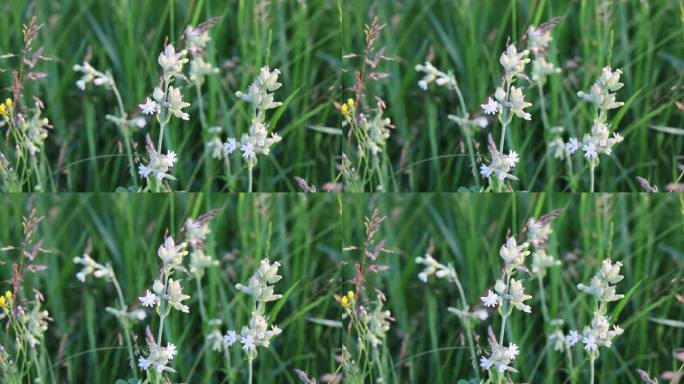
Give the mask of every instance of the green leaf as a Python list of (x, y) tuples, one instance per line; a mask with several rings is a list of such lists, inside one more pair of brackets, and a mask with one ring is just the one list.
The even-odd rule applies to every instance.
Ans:
[(659, 318), (649, 318), (649, 320), (655, 323), (672, 327), (679, 328), (684, 328), (684, 321), (678, 320)]

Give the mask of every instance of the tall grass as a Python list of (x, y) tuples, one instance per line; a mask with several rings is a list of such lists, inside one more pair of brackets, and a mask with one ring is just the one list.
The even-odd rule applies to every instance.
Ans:
[[(73, 85), (79, 76), (70, 69), (90, 54), (92, 65), (112, 72), (129, 115), (144, 101), (158, 73), (156, 58), (167, 40), (177, 44), (185, 27), (216, 17), (223, 17), (212, 31), (207, 58), (220, 67), (220, 76), (210, 76), (202, 89), (205, 98), (199, 101), (188, 87), (191, 121), (174, 121), (168, 129), (169, 141), (182, 160), (174, 171), (177, 189), (195, 191), (246, 191), (248, 181), (232, 182), (221, 164), (205, 152), (199, 109), (202, 104), (208, 127), (222, 126), (229, 137), (247, 132), (250, 110), (233, 93), (246, 88), (262, 65), (281, 69), (283, 86), (275, 96), (292, 95), (270, 121), (284, 139), (254, 175), (254, 191), (296, 191), (295, 175), (319, 188), (339, 177), (340, 156), (348, 130), (333, 103), (343, 101), (353, 94), (353, 63), (343, 55), (364, 52), (364, 25), (370, 25), (376, 15), (385, 26), (376, 44), (390, 60), (383, 60), (375, 71), (388, 73), (390, 77), (367, 85), (368, 100), (377, 95), (387, 102), (386, 115), (395, 127), (383, 153), (383, 188), (390, 191), (452, 191), (479, 185), (472, 173), (473, 156), (463, 132), (447, 115), (462, 112), (456, 94), (443, 91), (424, 93), (416, 86), (420, 76), (413, 67), (429, 58), (437, 67), (452, 71), (461, 88), (465, 111), (472, 116), (481, 113), (479, 106), (492, 94), (500, 72), (497, 58), (509, 41), (519, 43), (529, 25), (537, 25), (558, 16), (563, 18), (553, 32), (549, 59), (558, 64), (564, 73), (552, 77), (543, 91), (548, 125), (564, 127), (564, 138), (580, 137), (591, 129), (591, 106), (580, 103), (575, 92), (587, 89), (605, 65), (623, 69), (624, 87), (617, 96), (627, 104), (610, 121), (626, 139), (596, 172), (595, 191), (639, 191), (635, 176), (642, 176), (660, 188), (681, 178), (682, 129), (681, 96), (684, 46), (681, 9), (677, 1), (555, 0), (530, 1), (412, 0), (399, 2), (382, 0), (314, 1), (201, 0), (197, 1), (34, 1), (10, 0), (0, 5), (0, 22), (7, 27), (0, 37), (1, 53), (18, 53), (22, 47), (20, 28), (33, 15), (46, 24), (34, 46), (45, 48), (44, 54), (55, 59), (38, 65), (49, 76), (28, 86), (26, 96), (39, 95), (46, 103), (45, 113), (54, 127), (44, 148), (51, 170), (43, 183), (49, 191), (110, 191), (131, 185), (127, 155), (114, 123), (103, 118), (118, 108), (114, 96), (100, 89), (83, 94)], [(567, 163), (553, 158), (546, 147), (556, 136), (543, 129), (540, 96), (530, 89), (532, 121), (514, 121), (507, 131), (508, 143), (520, 153), (522, 161), (516, 169), (515, 190), (550, 191), (588, 190), (589, 169), (578, 155), (573, 161), (574, 183), (566, 172)], [(498, 138), (501, 130), (493, 124), (472, 134), (475, 154), (486, 154), (488, 133)], [(134, 154), (144, 154), (144, 133), (158, 134), (153, 124), (132, 134)], [(11, 85), (11, 70), (0, 73), (3, 92)], [(3, 60), (3, 69), (11, 69), (13, 60)]]
[[(558, 16), (564, 17), (554, 31), (549, 58), (563, 69), (563, 74), (551, 76), (545, 88), (545, 104), (550, 126), (564, 126), (566, 138), (587, 133), (591, 127), (591, 106), (579, 102), (576, 92), (588, 88), (605, 65), (624, 69), (625, 88), (619, 92), (618, 98), (627, 101), (624, 112), (612, 119), (614, 129), (626, 136), (614, 155), (597, 170), (595, 191), (638, 191), (635, 176), (644, 176), (661, 187), (681, 177), (681, 155), (683, 147), (681, 106), (674, 105), (681, 97), (684, 42), (680, 6), (674, 1), (502, 1), (368, 1), (359, 0), (344, 2), (347, 7), (342, 27), (344, 51), (358, 51), (363, 44), (359, 30), (372, 19), (368, 13), (375, 13), (387, 25), (378, 44), (386, 46), (386, 55), (397, 59), (381, 66), (391, 77), (375, 85), (374, 91), (387, 102), (389, 116), (396, 127), (387, 146), (392, 160), (396, 191), (452, 191), (477, 185), (472, 172), (465, 138), (457, 124), (447, 118), (448, 114), (461, 114), (460, 101), (456, 93), (443, 89), (424, 92), (416, 85), (423, 75), (413, 68), (428, 59), (440, 69), (453, 71), (462, 92), (466, 109), (471, 116), (482, 113), (480, 107), (494, 91), (500, 72), (499, 56), (504, 50), (508, 41), (519, 43), (529, 25), (536, 25)], [(515, 174), (521, 180), (512, 184), (518, 190), (543, 191), (583, 191), (589, 189), (589, 170), (578, 155), (573, 161), (575, 178), (584, 182), (572, 188), (564, 161), (555, 159), (547, 148), (553, 137), (543, 126), (538, 92), (531, 86), (527, 98), (532, 104), (532, 121), (514, 121), (507, 131), (508, 143), (522, 155)], [(473, 139), (479, 144), (478, 153), (487, 155), (487, 134), (499, 139), (500, 130), (492, 120), (489, 127), (475, 133)], [(349, 86), (352, 79), (345, 79), (344, 85)]]
[[(80, 75), (72, 70), (73, 64), (80, 64), (89, 53), (91, 64), (99, 69), (110, 70), (117, 82), (126, 112), (140, 115), (138, 105), (144, 102), (157, 78), (158, 71), (157, 56), (163, 50), (165, 39), (177, 43), (187, 25), (195, 26), (211, 17), (223, 17), (212, 30), (208, 56), (221, 70), (220, 76), (210, 76), (203, 87), (204, 96), (203, 105), (208, 126), (222, 126), (228, 135), (234, 137), (246, 132), (249, 125), (250, 108), (234, 95), (235, 91), (246, 89), (263, 65), (281, 69), (283, 86), (277, 95), (292, 95), (281, 112), (271, 120), (286, 141), (254, 174), (254, 191), (297, 190), (292, 177), (299, 176), (318, 186), (330, 179), (334, 169), (333, 155), (339, 152), (340, 136), (323, 133), (320, 128), (333, 124), (331, 103), (336, 96), (341, 53), (335, 3), (325, 2), (304, 6), (295, 1), (272, 3), (246, 0), (234, 1), (68, 1), (59, 2), (14, 0), (0, 5), (0, 22), (6, 26), (0, 39), (0, 51), (4, 53), (21, 51), (21, 25), (33, 14), (46, 25), (35, 45), (45, 47), (44, 54), (56, 60), (41, 65), (48, 76), (28, 90), (27, 96), (38, 95), (45, 101), (47, 115), (54, 126), (46, 150), (52, 166), (52, 178), (58, 191), (109, 191), (132, 185), (126, 154), (115, 124), (104, 118), (117, 110), (117, 102), (111, 93), (97, 88), (84, 93), (74, 86)], [(197, 99), (193, 88), (188, 87), (186, 98), (192, 105), (190, 122), (174, 121), (167, 129), (167, 138), (177, 153), (183, 153), (186, 160), (174, 170), (178, 190), (229, 191), (222, 164), (205, 153)], [(146, 128), (133, 133), (132, 140), (138, 144), (135, 153), (145, 154), (144, 138), (147, 131), (156, 139), (158, 128), (149, 123)], [(11, 85), (11, 70), (0, 73), (2, 92)], [(13, 61), (3, 60), (2, 69), (11, 69)], [(246, 184), (235, 186), (234, 191), (248, 190)]]
[[(390, 360), (383, 362), (382, 375), (393, 382), (451, 383), (475, 377), (461, 322), (446, 307), (461, 306), (461, 296), (451, 283), (437, 280), (426, 286), (416, 277), (422, 268), (413, 261), (433, 242), (432, 255), (444, 263), (452, 263), (459, 275), (468, 305), (478, 308), (500, 267), (499, 247), (509, 230), (518, 235), (527, 219), (559, 207), (565, 209), (554, 222), (548, 250), (563, 262), (562, 268), (552, 268), (545, 279), (549, 317), (565, 319), (565, 333), (591, 321), (592, 299), (576, 290), (578, 282), (586, 283), (606, 257), (624, 263), (619, 290), (627, 296), (612, 312), (615, 321), (626, 329), (611, 349), (603, 349), (596, 366), (597, 383), (638, 383), (637, 367), (654, 375), (679, 368), (672, 352), (681, 346), (684, 330), (662, 323), (662, 319), (678, 320), (684, 316), (684, 305), (674, 297), (682, 292), (684, 236), (684, 200), (674, 195), (594, 195), (520, 194), (513, 196), (423, 195), (344, 196), (185, 194), (149, 196), (67, 195), (2, 196), (0, 212), (0, 244), (4, 246), (21, 242), (20, 218), (33, 207), (46, 216), (34, 237), (54, 253), (42, 256), (36, 261), (47, 265), (47, 270), (27, 276), (25, 289), (40, 287), (46, 296), (44, 306), (53, 318), (44, 341), (50, 363), (47, 368), (56, 382), (111, 382), (132, 377), (127, 350), (116, 318), (104, 309), (119, 304), (113, 285), (94, 279), (84, 285), (75, 278), (81, 266), (73, 264), (73, 257), (82, 254), (89, 240), (92, 244), (90, 255), (99, 262), (112, 264), (128, 306), (136, 306), (160, 267), (156, 252), (167, 228), (175, 237), (185, 220), (217, 207), (223, 210), (212, 223), (207, 248), (220, 263), (220, 268), (208, 270), (202, 281), (206, 318), (223, 320), (223, 332), (248, 322), (251, 309), (250, 299), (236, 290), (233, 284), (246, 281), (263, 258), (281, 262), (279, 291), (284, 297), (267, 313), (283, 330), (268, 349), (261, 349), (254, 366), (254, 383), (297, 382), (296, 367), (317, 378), (339, 369), (336, 357), (344, 340), (352, 339), (342, 321), (343, 310), (333, 296), (353, 289), (357, 252), (342, 252), (343, 247), (365, 244), (364, 217), (370, 217), (375, 208), (386, 217), (376, 235), (391, 252), (381, 255), (374, 263), (391, 267), (387, 272), (367, 274), (365, 285), (383, 290), (387, 300), (384, 306), (395, 318), (383, 343)], [(180, 354), (173, 360), (174, 380), (193, 382), (246, 382), (247, 362), (239, 348), (231, 348), (229, 361), (208, 347), (195, 284), (186, 284), (184, 290), (189, 296), (190, 314), (171, 313), (165, 322), (165, 336), (176, 344)], [(519, 345), (521, 354), (516, 361), (517, 380), (538, 383), (570, 382), (565, 357), (549, 348), (536, 284), (527, 284), (532, 314), (513, 313), (507, 320), (507, 336)], [(588, 381), (589, 367), (585, 353), (578, 347), (573, 353), (576, 382)], [(156, 329), (157, 318), (151, 314), (150, 320), (132, 325), (134, 349), (145, 348), (144, 322)], [(478, 353), (487, 347), (485, 322), (472, 328)], [(2, 285), (11, 275), (9, 263), (0, 270)], [(493, 316), (491, 326), (498, 330), (500, 320)], [(0, 261), (11, 262), (10, 255), (2, 254)]]

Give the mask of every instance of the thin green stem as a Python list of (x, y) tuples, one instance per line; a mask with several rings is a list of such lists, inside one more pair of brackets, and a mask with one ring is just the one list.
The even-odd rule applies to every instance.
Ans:
[(591, 362), (590, 367), (590, 383), (593, 384), (594, 384), (595, 380), (595, 359), (596, 358), (592, 357), (590, 359)]
[(251, 384), (252, 384), (253, 378), (253, 360), (254, 359), (250, 358), (247, 360), (249, 361), (248, 368), (248, 383)]
[[(166, 315), (166, 309), (165, 300), (168, 300), (164, 297), (162, 297), (161, 300), (159, 311), (160, 322), (159, 326), (157, 342), (158, 346), (162, 344), (162, 339), (164, 326), (164, 322)], [(164, 273), (164, 277), (163, 296), (167, 296), (168, 282), (169, 278), (168, 273)]]
[(595, 178), (595, 167), (596, 166), (592, 165), (589, 167), (591, 168), (590, 177), (590, 192), (592, 193), (594, 192)]
[(120, 115), (118, 124), (119, 130), (123, 138), (126, 154), (129, 164), (129, 170), (135, 186), (137, 187), (138, 185), (137, 175), (135, 171), (135, 165), (132, 154), (132, 150), (130, 142), (130, 137), (128, 129), (125, 124), (127, 116), (124, 104), (116, 83), (111, 75), (109, 76), (112, 86), (112, 90), (117, 100)]
[(253, 182), (253, 166), (249, 165), (248, 166), (248, 192), (250, 193), (252, 192)]
[[(119, 320), (123, 330), (127, 349), (129, 353), (130, 363), (132, 371), (136, 379), (138, 378), (137, 368), (135, 362), (135, 357), (132, 345), (128, 324), (128, 323), (120, 314)], [(113, 284), (117, 293), (120, 305), (120, 309), (123, 313), (127, 311), (127, 307), (122, 291), (114, 273), (112, 269), (110, 268), (112, 279)]]
[(504, 148), (505, 136), (508, 123), (506, 122), (502, 122), (501, 141), (500, 139), (499, 153), (503, 153)]
[(201, 319), (203, 324), (206, 323), (206, 311), (204, 303), (204, 299), (203, 290), (200, 277), (196, 277), (197, 288), (198, 294), (198, 298), (200, 310)]
[[(465, 318), (461, 318), (466, 332), (466, 336), (471, 356), (471, 361), (475, 373), (477, 378), (480, 379), (479, 370), (477, 362), (477, 357), (476, 352), (474, 347), (474, 343), (471, 331), (471, 327), (469, 321)], [(468, 313), (469, 308), (464, 291), (457, 274), (453, 269), (453, 280), (458, 290), (462, 306), (464, 312)]]

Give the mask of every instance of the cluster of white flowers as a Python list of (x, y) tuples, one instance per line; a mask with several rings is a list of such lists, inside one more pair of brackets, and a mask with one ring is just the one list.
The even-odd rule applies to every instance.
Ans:
[(211, 328), (206, 337), (206, 341), (209, 346), (213, 352), (226, 352), (228, 347), (225, 341), (224, 336), (221, 331), (222, 321), (221, 319), (211, 319), (206, 324)]
[(483, 177), (488, 178), (494, 174), (501, 183), (507, 179), (516, 180), (518, 179), (511, 172), (515, 167), (519, 161), (519, 156), (516, 151), (510, 150), (508, 155), (499, 152), (495, 147), (490, 148), (492, 158), (490, 164), (481, 164), (480, 168), (480, 172)]
[(569, 346), (573, 346), (580, 341), (584, 344), (584, 348), (589, 354), (592, 361), (598, 358), (600, 347), (611, 347), (614, 338), (622, 334), (624, 329), (616, 325), (610, 326), (610, 319), (607, 315), (608, 309), (608, 303), (622, 299), (624, 295), (616, 293), (615, 284), (619, 283), (624, 277), (620, 274), (621, 263), (617, 262), (613, 264), (611, 260), (607, 259), (602, 262), (602, 266), (596, 274), (592, 277), (590, 285), (579, 284), (578, 289), (593, 296), (596, 302), (596, 309), (590, 325), (584, 327), (582, 334), (575, 330), (571, 330), (566, 337), (566, 341)]
[(561, 262), (548, 253), (547, 245), (548, 239), (552, 232), (550, 221), (530, 219), (527, 226), (529, 243), (534, 247), (534, 251), (532, 255), (531, 271), (542, 279), (545, 275), (547, 270), (552, 267), (559, 266)]
[(168, 343), (166, 348), (162, 347), (163, 321), (172, 308), (184, 313), (189, 313), (189, 307), (182, 302), (191, 297), (183, 293), (181, 282), (170, 277), (176, 270), (182, 267), (183, 259), (188, 253), (186, 241), (177, 245), (172, 237), (168, 236), (158, 249), (157, 253), (162, 263), (161, 276), (153, 281), (152, 290), (146, 290), (145, 295), (138, 298), (143, 307), (154, 307), (160, 318), (160, 326), (159, 339), (155, 340), (148, 335), (148, 345), (149, 351), (147, 356), (140, 356), (138, 366), (146, 371), (150, 366), (154, 368), (160, 373), (174, 371), (168, 365), (176, 353), (175, 345)]
[[(243, 100), (252, 104), (254, 112), (254, 117), (247, 133), (242, 135), (239, 142), (235, 137), (229, 137), (223, 145), (223, 153), (218, 152), (219, 142), (213, 144), (216, 151), (212, 157), (217, 158), (224, 158), (234, 153), (239, 149), (250, 170), (257, 164), (257, 154), (269, 155), (272, 145), (281, 141), (281, 137), (273, 131), (269, 136), (269, 127), (265, 120), (267, 110), (279, 107), (283, 103), (274, 101), (274, 92), (283, 85), (277, 81), (280, 72), (277, 68), (272, 71), (267, 67), (263, 67), (254, 82), (250, 85), (247, 94), (237, 90), (236, 96)], [(211, 139), (216, 142), (217, 137)]]
[(523, 302), (532, 298), (532, 296), (526, 294), (521, 281), (511, 278), (508, 287), (502, 279), (497, 280), (494, 289), (496, 293), (489, 290), (487, 296), (482, 297), (481, 300), (486, 307), (494, 307), (503, 305), (506, 300), (508, 302), (514, 307), (526, 313), (531, 313), (531, 307)]
[(155, 116), (160, 125), (159, 148), (155, 148), (151, 144), (147, 146), (149, 161), (147, 165), (140, 165), (138, 174), (147, 179), (150, 174), (154, 175), (159, 183), (165, 179), (175, 180), (168, 172), (174, 165), (177, 160), (177, 155), (170, 149), (166, 155), (161, 155), (164, 131), (172, 116), (185, 120), (189, 120), (189, 114), (183, 110), (191, 104), (184, 100), (180, 89), (171, 85), (177, 76), (182, 75), (183, 65), (188, 62), (187, 49), (177, 52), (170, 43), (158, 57), (158, 63), (162, 69), (162, 76), (159, 84), (154, 90), (151, 98), (147, 97), (144, 103), (138, 105), (143, 114)]
[(617, 336), (621, 335), (624, 331), (620, 326), (616, 325), (611, 326), (609, 322), (609, 318), (605, 315), (600, 314), (597, 310), (595, 313), (590, 326), (585, 327), (581, 335), (576, 330), (572, 330), (565, 338), (569, 346), (573, 346), (581, 340), (584, 345), (584, 349), (595, 359), (598, 355), (598, 351), (599, 347), (605, 347), (610, 348), (612, 345), (612, 340)]
[(274, 284), (281, 280), (282, 276), (278, 275), (278, 270), (280, 266), (279, 262), (270, 263), (270, 260), (262, 260), (259, 267), (255, 273), (250, 279), (247, 286), (240, 284), (236, 284), (236, 288), (246, 294), (251, 296), (254, 302), (254, 308), (248, 325), (243, 327), (239, 334), (234, 330), (229, 330), (224, 337), (225, 344), (230, 347), (239, 341), (250, 362), (257, 357), (257, 347), (269, 347), (271, 339), (281, 333), (281, 329), (274, 325), (269, 326), (266, 314), (266, 303), (280, 299), (282, 295), (274, 293)]
[(383, 309), (383, 302), (379, 297), (375, 304), (374, 308), (369, 312), (363, 305), (359, 309), (359, 318), (364, 327), (367, 331), (366, 336), (372, 347), (376, 349), (381, 345), (385, 338), (386, 334), (390, 328), (390, 322), (394, 320), (391, 315), (391, 311)]
[(379, 102), (372, 117), (368, 119), (365, 114), (359, 114), (359, 121), (358, 125), (360, 129), (364, 139), (359, 145), (366, 147), (370, 152), (374, 159), (377, 160), (378, 154), (382, 152), (390, 135), (390, 128), (393, 127), (389, 118), (383, 116), (383, 104)]
[(519, 349), (517, 345), (512, 343), (507, 347), (500, 345), (495, 341), (491, 341), (491, 354), (488, 356), (482, 356), (480, 360), (480, 365), (483, 369), (488, 370), (494, 368), (501, 373), (508, 371), (513, 372), (518, 372), (511, 365), (519, 353)]
[(430, 253), (426, 253), (424, 257), (419, 256), (415, 258), (415, 262), (420, 265), (424, 265), (425, 267), (423, 271), (418, 274), (418, 277), (422, 282), (427, 283), (430, 276), (434, 274), (438, 278), (444, 278), (448, 280), (452, 281), (456, 278), (456, 273), (452, 265), (447, 266), (438, 262), (436, 259), (434, 259)]
[[(580, 91), (577, 95), (581, 98), (595, 105), (596, 110), (596, 114), (590, 134), (585, 134), (582, 140), (581, 147), (585, 157), (592, 168), (596, 167), (599, 162), (599, 154), (610, 155), (614, 145), (623, 141), (623, 137), (619, 133), (615, 132), (611, 135), (608, 124), (608, 111), (623, 106), (624, 102), (617, 102), (615, 92), (623, 87), (623, 83), (618, 82), (622, 71), (618, 69), (614, 71), (609, 67), (605, 67), (597, 81), (592, 86), (589, 94)], [(580, 149), (580, 144), (578, 138), (571, 138), (566, 145), (567, 150), (571, 154)]]
[(151, 175), (155, 177), (159, 182), (165, 179), (174, 180), (176, 179), (169, 173), (177, 161), (177, 156), (175, 152), (168, 150), (166, 155), (161, 154), (151, 147), (148, 148), (149, 160), (148, 164), (140, 164), (138, 168), (138, 172), (142, 177), (147, 178)]
[[(481, 298), (483, 305), (491, 308), (498, 307), (498, 311), (502, 318), (503, 324), (510, 315), (514, 308), (526, 313), (531, 313), (532, 307), (525, 302), (533, 297), (526, 293), (522, 281), (513, 277), (517, 271), (526, 271), (525, 258), (530, 254), (528, 241), (519, 245), (514, 237), (510, 236), (501, 248), (499, 253), (504, 262), (503, 277), (498, 279), (494, 286), (494, 291), (488, 290), (487, 295)], [(505, 327), (502, 331), (498, 344), (494, 339), (490, 341), (492, 348), (491, 355), (481, 357), (481, 367), (487, 370), (494, 366), (501, 373), (506, 371), (517, 372), (510, 365), (519, 352), (516, 344), (509, 344), (509, 348), (503, 347)]]
[(42, 103), (37, 102), (33, 110), (33, 114), (27, 118), (25, 115), (20, 113), (16, 114), (15, 119), (16, 126), (23, 136), (22, 145), (27, 149), (30, 156), (36, 156), (41, 150), (48, 135), (48, 130), (51, 126), (48, 119), (41, 116), (42, 108)]
[[(487, 103), (481, 105), (482, 108), (485, 114), (492, 115), (500, 114), (500, 120), (504, 110), (511, 111), (506, 118), (509, 123), (512, 115), (514, 115), (525, 120), (531, 120), (531, 114), (525, 111), (526, 108), (532, 105), (532, 104), (526, 101), (522, 92), (522, 89), (511, 85), (508, 89), (508, 92), (501, 87), (496, 88), (493, 100), (490, 96)], [(511, 45), (510, 47), (515, 47)]]
[(427, 90), (430, 83), (434, 82), (437, 86), (444, 86), (448, 88), (454, 88), (456, 81), (454, 76), (451, 72), (447, 73), (441, 71), (435, 67), (428, 61), (426, 61), (425, 64), (418, 64), (414, 67), (416, 71), (425, 73), (425, 76), (418, 82), (418, 86), (423, 90)]
[(85, 90), (87, 85), (92, 82), (96, 86), (101, 86), (107, 88), (113, 86), (113, 79), (111, 74), (99, 71), (90, 65), (90, 63), (86, 61), (82, 65), (77, 64), (73, 66), (73, 71), (82, 73), (84, 75), (76, 82), (76, 86), (81, 90)]
[[(172, 115), (183, 120), (189, 120), (189, 114), (182, 110), (190, 105), (190, 104), (184, 101), (180, 89), (169, 85), (164, 92), (160, 86), (155, 88), (152, 95), (152, 100), (148, 97), (144, 103), (139, 105), (140, 109), (144, 114), (153, 115), (157, 114), (159, 116), (164, 110), (168, 112), (165, 119), (167, 123)], [(168, 47), (172, 47), (170, 44)]]
[(149, 352), (147, 356), (140, 356), (138, 363), (139, 367), (145, 370), (152, 368), (160, 373), (167, 372), (174, 372), (176, 371), (167, 365), (171, 362), (177, 353), (177, 349), (174, 344), (168, 343), (166, 347), (163, 347), (157, 344), (152, 340), (148, 340)]
[(47, 310), (42, 310), (40, 306), (41, 302), (38, 298), (33, 303), (33, 307), (27, 312), (23, 306), (19, 305), (16, 308), (16, 318), (19, 323), (18, 326), (23, 327), (23, 331), (22, 335), (33, 350), (39, 346), (48, 327), (48, 323), (51, 319)]
[(206, 48), (211, 39), (209, 38), (208, 28), (195, 28), (188, 26), (184, 33), (187, 50), (191, 55), (189, 77), (190, 81), (199, 86), (203, 84), (207, 76), (219, 74), (219, 69), (215, 67), (210, 63), (205, 60)]
[(578, 284), (578, 289), (595, 297), (595, 298), (599, 304), (604, 305), (610, 302), (622, 299), (625, 296), (621, 294), (616, 294), (615, 284), (619, 283), (623, 278), (623, 276), (619, 274), (622, 264), (621, 262), (612, 263), (611, 260), (607, 259), (602, 262), (602, 266), (599, 270), (596, 275), (592, 277), (590, 285)]
[[(581, 144), (581, 148), (585, 157), (592, 167), (598, 166), (599, 160), (599, 155), (610, 155), (614, 145), (623, 141), (624, 137), (615, 131), (611, 137), (607, 123), (595, 118), (590, 134), (585, 134)], [(567, 152), (573, 155), (580, 147), (580, 143), (577, 138), (572, 137), (566, 144)]]
[(97, 262), (93, 259), (87, 253), (80, 257), (77, 256), (73, 258), (74, 263), (77, 264), (83, 265), (82, 270), (76, 274), (77, 279), (82, 282), (84, 282), (88, 276), (92, 274), (95, 278), (101, 278), (107, 280), (111, 279), (113, 276), (113, 271), (110, 265), (104, 265)]
[(524, 267), (525, 257), (530, 254), (528, 241), (519, 245), (514, 237), (512, 236), (507, 239), (505, 244), (500, 249), (500, 256), (504, 261), (504, 266), (506, 273), (510, 274), (517, 270), (523, 269)]
[(500, 63), (505, 71), (500, 85), (495, 89), (494, 98), (489, 97), (486, 103), (480, 106), (486, 115), (497, 115), (502, 127), (501, 140), (498, 151), (494, 148), (490, 149), (492, 156), (490, 164), (482, 164), (480, 172), (483, 176), (488, 178), (494, 173), (501, 183), (507, 178), (515, 180), (516, 178), (510, 173), (519, 160), (517, 152), (511, 150), (508, 156), (504, 155), (505, 130), (515, 116), (525, 120), (531, 120), (532, 116), (525, 109), (533, 105), (526, 101), (522, 89), (513, 85), (517, 78), (524, 78), (525, 65), (530, 62), (528, 49), (519, 53), (515, 45), (510, 44), (500, 57)]
[(527, 44), (528, 48), (532, 53), (534, 57), (532, 63), (531, 80), (541, 86), (545, 84), (548, 76), (561, 73), (561, 70), (552, 63), (547, 60), (547, 51), (552, 38), (550, 29), (537, 28), (530, 25), (527, 32), (528, 43)]
[(271, 146), (281, 141), (281, 137), (273, 131), (269, 137), (267, 124), (253, 120), (247, 134), (243, 134), (239, 143), (231, 136), (224, 145), (225, 154), (229, 155), (235, 152), (239, 146), (243, 159), (247, 162), (249, 167), (254, 167), (257, 162), (257, 154), (269, 155)]
[(217, 267), (220, 263), (206, 252), (206, 240), (210, 232), (209, 226), (207, 220), (200, 220), (188, 219), (185, 224), (186, 236), (186, 241), (191, 247), (189, 268), (189, 272), (194, 275), (197, 279), (201, 279), (207, 269)]

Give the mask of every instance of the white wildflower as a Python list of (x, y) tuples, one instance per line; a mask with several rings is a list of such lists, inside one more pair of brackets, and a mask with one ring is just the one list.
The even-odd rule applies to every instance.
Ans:
[(577, 330), (571, 330), (567, 336), (566, 337), (566, 342), (567, 342), (569, 346), (573, 346), (579, 342), (580, 336)]
[(490, 290), (489, 289), (487, 296), (481, 297), (481, 300), (486, 307), (494, 307), (498, 305), (499, 300), (499, 296), (495, 293)]
[(166, 46), (164, 51), (159, 55), (158, 59), (158, 63), (161, 67), (164, 74), (165, 78), (169, 79), (173, 77), (182, 72), (183, 63), (184, 64), (188, 62), (187, 55), (187, 51), (183, 50), (177, 53), (172, 45), (170, 44)]
[(169, 279), (167, 292), (168, 296), (168, 302), (171, 306), (180, 311), (185, 313), (189, 313), (189, 307), (181, 302), (191, 297), (186, 295), (182, 292), (182, 288), (179, 281), (173, 279)]
[(139, 300), (144, 307), (152, 307), (156, 305), (158, 299), (156, 295), (148, 290), (147, 290), (145, 295), (140, 297), (139, 296)]
[(491, 98), (488, 98), (488, 102), (486, 104), (482, 104), (481, 107), (483, 109), (484, 113), (490, 115), (494, 115), (498, 112), (501, 107), (499, 103)]
[(144, 114), (152, 115), (156, 113), (159, 109), (159, 105), (155, 101), (148, 97), (147, 97), (145, 103), (139, 105), (139, 107)]
[(228, 347), (229, 347), (235, 344), (238, 340), (238, 334), (233, 330), (229, 330), (225, 336), (224, 335), (224, 340)]
[(571, 137), (568, 143), (566, 143), (566, 148), (569, 154), (574, 154), (579, 148), (579, 142), (577, 138), (573, 137), (572, 139)]

